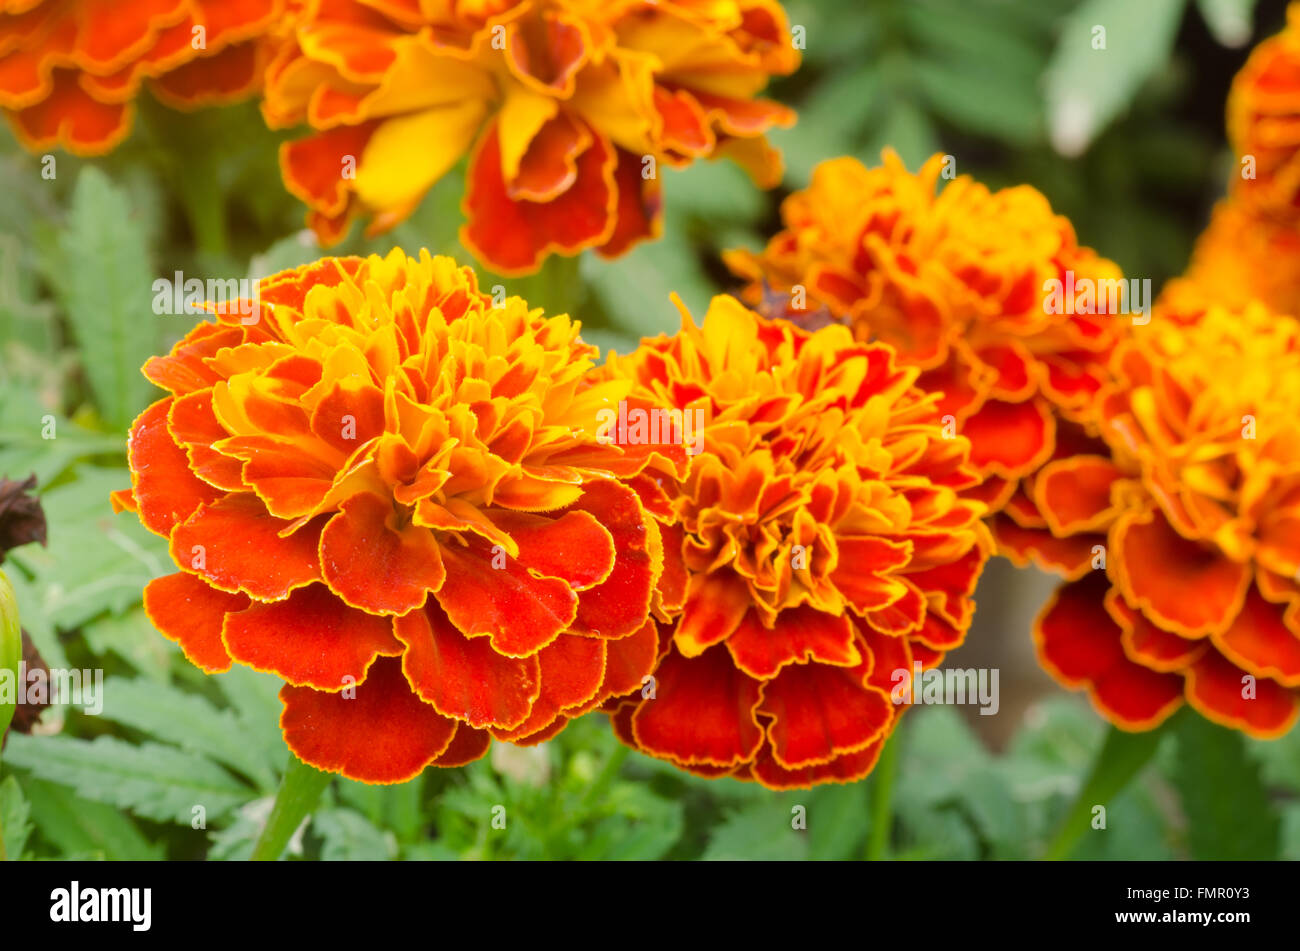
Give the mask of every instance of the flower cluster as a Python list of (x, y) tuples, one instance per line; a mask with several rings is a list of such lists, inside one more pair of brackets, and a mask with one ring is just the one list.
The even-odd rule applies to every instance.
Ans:
[(455, 766), (483, 755), (492, 738), (529, 745), (550, 738), (575, 716), (641, 684), (660, 650), (650, 604), (665, 563), (659, 528), (626, 479), (683, 476), (687, 457), (680, 447), (637, 451), (598, 438), (599, 412), (627, 395), (630, 383), (589, 379), (594, 353), (567, 316), (547, 317), (515, 297), (498, 305), (478, 290), (473, 271), (425, 253), (416, 261), (396, 250), (387, 257), (329, 259), (263, 280), (257, 321), (224, 312), (196, 328), (167, 355), (146, 364), (146, 376), (169, 393), (139, 416), (129, 436), (132, 488), (114, 498), (169, 544), (179, 571), (149, 583), (144, 604), (155, 625), (199, 667), (216, 673), (238, 662), (284, 679), (282, 728), (290, 748), (307, 764), (369, 782), (400, 782), (431, 764)]
[(965, 438), (945, 438), (933, 398), (915, 388), (918, 369), (898, 366), (887, 344), (854, 342), (847, 329), (835, 326), (811, 334), (786, 321), (765, 320), (731, 297), (717, 297), (700, 328), (685, 313), (679, 334), (645, 340), (636, 352), (607, 364), (606, 377), (634, 381), (640, 399), (703, 420), (703, 436), (686, 478), (658, 480), (651, 509), (664, 514), (665, 567), (661, 587), (665, 621), (654, 688), (610, 703), (616, 731), (626, 744), (704, 776), (730, 775), (779, 789), (859, 779), (871, 770), (906, 705), (897, 701), (900, 686), (911, 681), (914, 662), (930, 669), (962, 641), (973, 611), (971, 595), (990, 548), (981, 519), (985, 506), (960, 494), (977, 481)]
[(949, 179), (951, 157), (936, 155), (916, 174), (909, 173), (897, 155), (887, 149), (882, 166), (868, 169), (850, 157), (827, 161), (816, 168), (809, 188), (789, 196), (782, 207), (783, 228), (760, 254), (736, 250), (725, 256), (732, 271), (747, 281), (746, 299), (757, 304), (776, 291), (788, 297), (782, 311), (826, 309), (830, 318), (846, 323), (859, 341), (884, 341), (896, 349), (900, 362), (920, 369), (919, 387), (940, 394), (939, 409), (971, 443), (971, 460), (984, 478), (975, 493), (997, 512), (1013, 501), (1022, 481), (1055, 455), (1060, 442), (1084, 439), (1088, 405), (1105, 380), (1106, 359), (1129, 319), (1114, 316), (1126, 290), (1117, 266), (1078, 244), (1069, 221), (1053, 213), (1045, 197), (1027, 185), (994, 192), (962, 175), (935, 192), (941, 178)]
[(784, 12), (775, 0), (662, 0), (498, 0), (487, 2), (392, 3), (373, 0), (308, 3), (268, 68), (263, 112), (275, 129), (309, 124), (313, 134), (283, 146), (281, 164), (286, 186), (309, 206), (308, 223), (326, 245), (341, 239), (354, 217), (368, 218), (370, 234), (380, 233), (408, 216), (431, 186), (470, 152), (462, 243), (499, 274), (533, 272), (549, 253), (573, 254), (590, 247), (609, 257), (660, 231), (661, 203), (658, 166), (682, 166), (700, 157), (735, 159), (765, 188), (780, 180), (780, 158), (763, 137), (769, 128), (794, 122), (790, 109), (755, 97), (771, 76), (792, 72), (799, 63)]
[(1097, 708), (1116, 725), (1135, 731), (1164, 721), (1185, 700), (1203, 716), (1263, 738), (1288, 731), (1300, 709), (1300, 347), (1300, 327), (1256, 302), (1236, 311), (1212, 304), (1192, 318), (1161, 319), (1116, 349), (1116, 381), (1099, 394), (1098, 411), (1107, 452), (1053, 461), (1039, 473), (1033, 497), (1046, 545), (1073, 551), (1075, 571), (1042, 612), (1034, 634), (1043, 664), (1066, 686), (1087, 688)]
[(134, 100), (146, 80), (153, 93), (172, 107), (185, 108), (237, 101), (258, 89), (265, 64), (265, 51), (256, 39), (281, 21), (287, 0), (0, 0), (0, 105), (21, 143), (33, 152), (59, 146), (79, 155), (98, 155), (112, 150), (130, 132)]

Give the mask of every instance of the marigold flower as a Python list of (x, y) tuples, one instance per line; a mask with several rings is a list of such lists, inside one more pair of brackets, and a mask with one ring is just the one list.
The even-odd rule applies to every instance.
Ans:
[(857, 780), (870, 771), (905, 706), (895, 701), (917, 662), (930, 669), (963, 640), (974, 607), (970, 596), (989, 551), (982, 504), (958, 494), (976, 482), (965, 438), (944, 438), (932, 397), (913, 387), (919, 370), (897, 366), (891, 348), (880, 343), (854, 343), (847, 329), (835, 325), (811, 334), (785, 321), (763, 319), (732, 297), (717, 297), (699, 328), (684, 311), (679, 334), (647, 340), (629, 357), (610, 359), (608, 374), (637, 382), (636, 395), (652, 405), (679, 407), (686, 425), (704, 426), (686, 479), (659, 479), (654, 509), (666, 517), (660, 662), (653, 687), (609, 704), (617, 734), (630, 746), (705, 776), (732, 775), (778, 789)]
[(1300, 232), (1271, 218), (1259, 216), (1236, 198), (1219, 201), (1214, 209), (1209, 224), (1197, 240), (1189, 266), (1184, 275), (1169, 282), (1164, 289), (1157, 309), (1163, 317), (1193, 318), (1213, 303), (1237, 310), (1257, 300), (1279, 314), (1300, 315)]
[(765, 130), (794, 122), (790, 109), (755, 97), (772, 75), (793, 72), (798, 62), (784, 12), (776, 0), (519, 0), (411, 2), (338, 0), (310, 3), (269, 69), (263, 112), (272, 128), (309, 124), (316, 133), (282, 147), (281, 166), (287, 188), (309, 205), (308, 224), (327, 245), (340, 239), (355, 216), (370, 218), (368, 234), (382, 233), (408, 216), (431, 186), (470, 152), (462, 243), (499, 274), (533, 272), (551, 252), (574, 254), (591, 247), (610, 257), (660, 232), (661, 202), (657, 165), (682, 166), (699, 157), (732, 157), (766, 188), (778, 183), (781, 171), (779, 155), (766, 143)]
[(1034, 501), (1046, 528), (1047, 544), (1076, 552), (1070, 581), (1062, 587), (1041, 614), (1034, 633), (1043, 664), (1063, 685), (1087, 689), (1096, 707), (1115, 724), (1130, 731), (1154, 727), (1186, 701), (1210, 720), (1265, 738), (1288, 731), (1300, 708), (1300, 378), (1300, 328), (1256, 303), (1235, 311), (1213, 304), (1193, 321), (1157, 320), (1115, 350), (1116, 380), (1098, 396), (1106, 451), (1063, 459), (1045, 466), (1035, 480)]
[(276, 23), (285, 11), (286, 0), (0, 0), (0, 104), (22, 145), (34, 152), (58, 146), (80, 155), (99, 155), (114, 149), (130, 132), (134, 100), (145, 80), (158, 98), (177, 109), (228, 103), (244, 98), (259, 86), (265, 58), (255, 39)]
[(484, 755), (491, 737), (530, 745), (555, 735), (571, 718), (640, 683), (657, 657), (657, 632), (647, 615), (663, 561), (660, 533), (635, 492), (617, 479), (643, 471), (684, 472), (683, 451), (641, 452), (600, 442), (596, 424), (601, 407), (626, 395), (629, 384), (586, 380), (595, 353), (567, 316), (547, 317), (514, 297), (495, 308), (469, 269), (423, 251), (418, 262), (395, 250), (387, 257), (328, 259), (263, 280), (259, 321), (247, 324), (229, 311), (197, 327), (165, 357), (150, 359), (144, 373), (169, 393), (137, 418), (128, 444), (133, 488), (114, 499), (169, 542), (180, 572), (151, 581), (143, 601), (155, 625), (204, 671), (222, 671), (237, 662), (284, 678), (282, 727), (290, 748), (307, 764), (371, 783), (401, 782), (430, 764), (453, 767)]
[(1294, 225), (1300, 218), (1300, 4), (1292, 3), (1287, 10), (1287, 26), (1278, 34), (1258, 44), (1232, 82), (1227, 105), (1227, 136), (1240, 162), (1231, 179), (1230, 194), (1258, 215)]
[(1086, 422), (1086, 407), (1104, 381), (1105, 358), (1121, 333), (1110, 294), (1120, 294), (1118, 267), (1077, 243), (1072, 227), (1035, 189), (1023, 186), (993, 192), (964, 175), (935, 193), (946, 159), (936, 154), (913, 176), (896, 154), (886, 149), (882, 166), (869, 169), (850, 157), (826, 161), (816, 168), (809, 188), (791, 195), (782, 206), (783, 228), (760, 254), (735, 250), (724, 255), (734, 273), (749, 282), (744, 297), (755, 304), (774, 290), (790, 295), (794, 308), (825, 309), (850, 325), (857, 340), (882, 340), (896, 348), (900, 362), (923, 370), (917, 385), (942, 395), (939, 408), (971, 442), (971, 459), (985, 479), (978, 492), (994, 512), (1009, 503), (1020, 481), (1053, 456), (1059, 425)]

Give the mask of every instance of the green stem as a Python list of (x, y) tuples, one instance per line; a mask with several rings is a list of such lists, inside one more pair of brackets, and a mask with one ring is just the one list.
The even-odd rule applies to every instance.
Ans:
[(252, 859), (256, 861), (273, 861), (278, 859), (302, 821), (315, 807), (322, 793), (331, 780), (331, 775), (308, 766), (291, 753), (288, 765), (271, 813), (252, 853)]
[(1129, 733), (1112, 726), (1090, 769), (1089, 774), (1047, 849), (1044, 857), (1049, 860), (1063, 860), (1072, 853), (1086, 832), (1092, 828), (1093, 810), (1098, 806), (1105, 806), (1126, 787), (1151, 759), (1176, 715), (1156, 729), (1141, 733)]
[(888, 856), (892, 827), (892, 807), (893, 789), (898, 770), (902, 731), (896, 728), (892, 735), (886, 740), (872, 775), (871, 820), (866, 859), (872, 861), (882, 860)]

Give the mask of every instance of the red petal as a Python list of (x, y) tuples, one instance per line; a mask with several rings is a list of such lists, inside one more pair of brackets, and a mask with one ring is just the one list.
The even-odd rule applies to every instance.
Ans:
[(566, 582), (554, 578), (536, 577), (517, 559), (505, 558), (503, 567), (494, 569), (492, 555), (485, 542), (475, 541), (467, 547), (447, 547), (442, 551), (447, 578), (435, 596), (453, 624), (466, 635), (491, 635), (493, 648), (503, 654), (518, 657), (533, 655), (571, 625), (576, 615), (578, 598)]
[(156, 534), (167, 537), (177, 523), (185, 520), (203, 504), (215, 501), (222, 493), (195, 477), (188, 467), (188, 460), (183, 450), (175, 444), (167, 428), (167, 416), (172, 400), (168, 397), (155, 403), (141, 414), (134, 423), (128, 442), (128, 453), (138, 514), (145, 527)]
[(729, 766), (752, 759), (764, 740), (754, 715), (760, 700), (759, 683), (735, 668), (725, 648), (714, 647), (689, 660), (673, 650), (661, 662), (655, 677), (655, 698), (642, 700), (633, 715), (631, 727), (638, 747), (656, 755), (685, 764)]
[(277, 600), (286, 596), (293, 590), (320, 580), (317, 551), (318, 522), (314, 531), (310, 525), (285, 538), (279, 534), (289, 523), (271, 516), (261, 501), (250, 493), (227, 496), (211, 504), (202, 506), (173, 532), (169, 553), (178, 565), (189, 565), (215, 587), (228, 592), (241, 591), (258, 600)]
[(498, 132), (494, 123), (484, 134), (470, 160), (470, 173), (463, 207), (469, 220), (461, 233), (462, 243), (495, 271), (507, 276), (533, 272), (547, 254), (556, 251), (569, 254), (606, 242), (613, 232), (618, 194), (613, 181), (615, 150), (599, 135), (594, 135), (592, 145), (577, 159), (578, 178), (567, 191), (548, 202), (513, 201), (502, 178)]
[(1111, 486), (1120, 475), (1118, 467), (1108, 459), (1095, 456), (1078, 456), (1049, 463), (1036, 477), (1034, 488), (1038, 510), (1057, 536), (1104, 529), (1113, 518), (1115, 512), (1110, 499)]
[(338, 693), (317, 691), (310, 688), (286, 685), (279, 694), (284, 706), (280, 722), (288, 746), (304, 762), (324, 771), (335, 772), (366, 783), (391, 784), (411, 780), (449, 749), (458, 731), (457, 722), (440, 716), (432, 707), (420, 701), (409, 689), (397, 659), (381, 659), (373, 665), (365, 682), (357, 686), (355, 698), (349, 699)]
[(770, 750), (765, 748), (753, 764), (752, 776), (767, 788), (777, 790), (805, 788), (828, 782), (849, 783), (859, 780), (869, 774), (874, 767), (883, 748), (885, 738), (873, 742), (861, 750), (838, 756), (826, 763), (815, 764), (797, 769), (786, 769), (777, 762)]
[(606, 638), (619, 638), (639, 631), (648, 615), (652, 597), (663, 566), (663, 544), (656, 525), (645, 510), (635, 492), (620, 483), (609, 480), (601, 480), (585, 485), (582, 497), (569, 508), (591, 514), (611, 536), (617, 557), (607, 578), (599, 584), (581, 592), (574, 631), (599, 635)]
[(320, 536), (319, 557), (326, 583), (345, 603), (370, 613), (403, 614), (424, 605), (429, 591), (441, 588), (445, 577), (438, 541), (431, 530), (410, 523), (397, 529), (397, 517), (393, 504), (372, 493), (362, 492), (344, 501), (339, 512), (330, 519)]
[(838, 666), (856, 666), (862, 659), (854, 644), (854, 630), (847, 615), (836, 616), (804, 606), (779, 613), (774, 629), (763, 628), (756, 610), (748, 611), (739, 626), (725, 643), (739, 669), (758, 679), (770, 679), (782, 668), (793, 663), (806, 663), (811, 660)]
[[(1286, 689), (1270, 679), (1251, 677), (1215, 650), (1208, 650), (1186, 673), (1186, 697), (1189, 703), (1209, 719), (1222, 725), (1241, 730), (1260, 738), (1275, 738), (1288, 732), (1297, 719), (1300, 703), (1295, 691)], [(1254, 681), (1254, 698), (1244, 696), (1250, 680)]]
[(726, 570), (712, 573), (693, 575), (690, 580), (690, 587), (674, 641), (685, 657), (698, 656), (708, 648), (728, 638), (738, 627), (749, 610), (752, 599), (748, 587), (742, 579)]
[(1051, 457), (1055, 428), (1052, 415), (1039, 400), (1022, 403), (1008, 403), (991, 399), (963, 424), (961, 433), (971, 440), (971, 462), (982, 470), (986, 470), (1004, 478), (1013, 479), (1031, 472)]
[(601, 639), (564, 634), (541, 650), (537, 656), (540, 666), (541, 692), (527, 720), (510, 731), (493, 730), (496, 738), (517, 742), (531, 738), (554, 727), (563, 710), (582, 705), (596, 697), (604, 677), (606, 642)]
[(537, 657), (515, 658), (504, 656), (494, 651), (487, 637), (467, 638), (448, 621), (436, 604), (395, 619), (395, 635), (408, 647), (403, 658), (403, 670), (416, 693), (441, 713), (478, 728), (495, 727), (513, 728), (525, 722), (541, 690)]
[(1287, 687), (1300, 687), (1300, 638), (1284, 624), (1284, 606), (1270, 603), (1252, 586), (1241, 611), (1223, 634), (1214, 636), (1215, 645), (1232, 661), (1257, 676), (1270, 678)]
[(325, 691), (340, 690), (364, 680), (373, 661), (378, 655), (395, 656), (402, 652), (402, 644), (393, 636), (391, 619), (372, 616), (345, 606), (322, 584), (296, 590), (286, 599), (268, 604), (255, 603), (246, 610), (227, 616), (222, 638), (232, 658), (251, 667), (276, 674), (291, 684), (315, 687)]
[(1117, 522), (1113, 533), (1114, 547), (1112, 569), (1125, 600), (1165, 629), (1190, 637), (1225, 630), (1240, 611), (1251, 581), (1250, 566), (1231, 562), (1212, 547), (1199, 545), (1178, 535), (1159, 512), (1127, 514)]
[(863, 685), (861, 669), (809, 664), (784, 667), (774, 680), (765, 682), (762, 687), (763, 699), (760, 712), (775, 717), (768, 729), (773, 756), (779, 765), (791, 769), (827, 762), (841, 755), (863, 749), (881, 736), (893, 722), (894, 708), (888, 694), (876, 688)]
[(143, 597), (145, 611), (154, 625), (164, 636), (180, 645), (186, 657), (196, 666), (209, 673), (221, 673), (231, 668), (231, 659), (220, 636), (226, 613), (241, 611), (248, 607), (249, 599), (242, 595), (233, 595), (213, 589), (202, 581), (183, 572), (155, 578), (145, 587)]

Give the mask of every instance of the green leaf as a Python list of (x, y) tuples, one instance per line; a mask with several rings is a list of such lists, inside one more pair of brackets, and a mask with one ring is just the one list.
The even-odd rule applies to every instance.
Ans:
[(329, 809), (313, 813), (311, 828), (323, 839), (321, 858), (326, 861), (382, 861), (394, 859), (397, 854), (397, 840), (391, 832), (382, 831), (357, 812), (349, 809)]
[(1081, 154), (1104, 127), (1130, 104), (1145, 80), (1163, 68), (1169, 58), (1186, 0), (1085, 0), (1065, 20), (1045, 79), (1051, 143), (1061, 155), (1072, 156)]
[(1251, 38), (1254, 10), (1258, 0), (1197, 0), (1197, 7), (1207, 26), (1218, 42), (1227, 47), (1236, 48), (1244, 46)]
[(0, 858), (18, 860), (22, 858), (32, 827), (30, 819), (31, 808), (26, 800), (15, 776), (11, 775), (0, 781), (0, 847)]
[(6, 763), (30, 770), (37, 777), (70, 786), (87, 799), (130, 810), (146, 818), (189, 825), (195, 806), (203, 806), (209, 819), (225, 813), (251, 798), (255, 792), (206, 758), (148, 741), (137, 746), (107, 735), (88, 741), (62, 736), (34, 737), (20, 734), (11, 736), (5, 754)]
[(142, 590), (150, 580), (171, 570), (165, 540), (148, 533), (134, 516), (113, 514), (109, 501), (110, 492), (130, 485), (130, 474), (126, 469), (85, 467), (76, 470), (76, 479), (40, 495), (49, 523), (49, 547), (26, 546), (13, 552), (12, 558), (32, 576), (39, 601), (38, 609), (56, 626), (74, 630), (106, 610), (119, 614), (139, 604)]
[(58, 258), (44, 260), (46, 276), (68, 315), (90, 385), (101, 414), (117, 428), (125, 430), (134, 417), (152, 401), (154, 388), (140, 373), (141, 365), (157, 351), (162, 328), (152, 309), (152, 280), (146, 239), (126, 197), (102, 172), (90, 165), (81, 172), (66, 225), (57, 239)]
[(289, 754), (278, 725), (283, 706), (278, 697), (283, 682), (272, 675), (236, 665), (226, 672), (206, 679), (213, 679), (229, 701), (239, 718), (241, 732), (251, 749), (256, 750), (270, 770), (279, 774)]
[(167, 684), (114, 677), (105, 683), (106, 704), (102, 717), (141, 731), (151, 737), (216, 760), (252, 779), (263, 789), (275, 789), (276, 778), (256, 749), (248, 744), (235, 715), (230, 710), (220, 710), (200, 696), (185, 693)]
[(79, 798), (70, 790), (54, 783), (32, 780), (26, 784), (35, 827), (41, 837), (57, 849), (59, 858), (94, 857), (114, 861), (155, 861), (163, 858), (164, 850), (161, 845), (151, 843), (128, 817), (112, 806)]
[(1189, 845), (1194, 858), (1204, 860), (1271, 860), (1277, 858), (1280, 821), (1261, 780), (1259, 765), (1247, 755), (1241, 733), (1217, 725), (1199, 716), (1184, 717), (1177, 734), (1178, 742), (1174, 776), (1187, 820)]
[(1120, 793), (1147, 764), (1155, 753), (1171, 722), (1180, 718), (1175, 716), (1160, 728), (1146, 732), (1130, 733), (1111, 727), (1083, 786), (1072, 804), (1047, 852), (1047, 859), (1065, 859), (1086, 831), (1091, 828), (1094, 806), (1104, 806)]
[(731, 813), (713, 832), (702, 858), (706, 860), (801, 860), (807, 857), (809, 849), (808, 833), (794, 829), (792, 821), (795, 817), (794, 806), (806, 804), (808, 798), (805, 792), (803, 804), (788, 796), (780, 796), (762, 799)]

